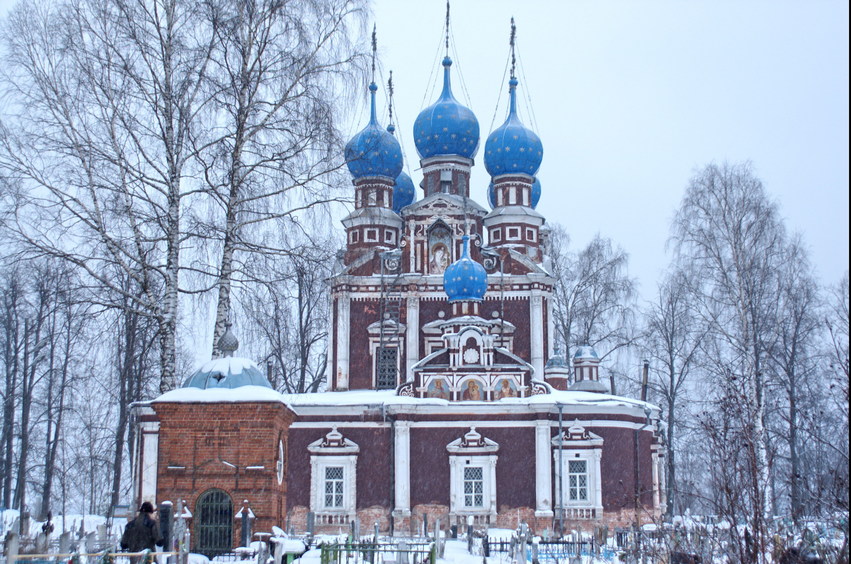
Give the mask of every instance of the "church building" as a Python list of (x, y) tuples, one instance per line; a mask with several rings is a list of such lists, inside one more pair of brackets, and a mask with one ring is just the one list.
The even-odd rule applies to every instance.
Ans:
[[(193, 550), (207, 553), (233, 548), (240, 540), (240, 508), (250, 508), (254, 531), (270, 531), (273, 526), (336, 532), (357, 520), (364, 532), (377, 523), (382, 531), (416, 531), (426, 522), (512, 528), (524, 521), (537, 531), (645, 522), (658, 516), (664, 504), (664, 453), (657, 406), (612, 394), (600, 376), (600, 361), (592, 347), (580, 347), (572, 359), (572, 377), (565, 359), (554, 352), (553, 289), (555, 281), (548, 268), (545, 218), (536, 209), (542, 188), (536, 176), (543, 159), (542, 140), (517, 117), (518, 83), (513, 67), (508, 85), (510, 104), (505, 122), (481, 140), (477, 116), (454, 98), (451, 85), (452, 59), (443, 59), (443, 89), (438, 99), (415, 118), (414, 136), (422, 173), (419, 200), (392, 129), (380, 126), (376, 112), (376, 84), (368, 85), (371, 99), (369, 123), (346, 145), (345, 156), (354, 184), (354, 210), (343, 219), (347, 243), (331, 281), (327, 391), (289, 396), (275, 391), (255, 363), (233, 355), (238, 343), (229, 329), (219, 345), (226, 357), (208, 362), (180, 388), (135, 407), (140, 437), (134, 472), (136, 502), (184, 501), (191, 518)], [(491, 180), (486, 207), (470, 198), (470, 173), (482, 141), (481, 157)]]

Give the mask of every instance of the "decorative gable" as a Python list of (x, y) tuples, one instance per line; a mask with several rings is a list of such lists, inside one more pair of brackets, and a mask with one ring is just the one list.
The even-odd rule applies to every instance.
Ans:
[(360, 450), (359, 445), (346, 438), (338, 431), (335, 425), (331, 431), (322, 438), (313, 442), (308, 445), (308, 450), (311, 454), (320, 455), (326, 455), (357, 454)]
[(446, 448), (450, 455), (495, 454), (499, 449), (499, 445), (495, 441), (486, 438), (476, 431), (476, 427), (470, 427), (470, 430), (463, 436), (449, 443)]

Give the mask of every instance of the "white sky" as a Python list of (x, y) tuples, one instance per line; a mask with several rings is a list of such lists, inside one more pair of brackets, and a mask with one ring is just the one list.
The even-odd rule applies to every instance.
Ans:
[[(643, 297), (652, 296), (656, 281), (670, 259), (665, 250), (670, 222), (693, 171), (709, 162), (751, 160), (767, 189), (779, 202), (789, 230), (803, 232), (822, 282), (835, 284), (849, 266), (849, 6), (842, 0), (782, 1), (664, 0), (454, 0), (452, 10), (453, 89), (457, 97), (477, 114), (483, 138), (505, 119), (509, 21), (514, 15), (518, 28), (521, 119), (538, 131), (545, 149), (540, 175), (543, 195), (537, 210), (568, 229), (575, 249), (585, 245), (597, 232), (612, 239), (630, 253), (630, 273), (639, 279)], [(420, 110), (435, 100), (440, 88), (445, 0), (373, 0), (383, 82), (394, 71), (397, 129), (415, 185), (421, 180), (411, 127)], [(479, 154), (473, 174), (472, 196), (485, 207), (488, 178)], [(365, 84), (362, 109), (354, 117), (351, 135), (367, 121)], [(4, 15), (15, 0), (0, 0), (0, 15)], [(536, 119), (530, 119), (528, 96)]]
[[(583, 246), (597, 233), (611, 238), (630, 253), (630, 274), (639, 278), (643, 296), (651, 297), (657, 277), (670, 261), (665, 249), (670, 223), (693, 171), (710, 162), (751, 160), (770, 194), (778, 200), (790, 231), (803, 232), (822, 280), (833, 285), (849, 267), (849, 22), (847, 1), (741, 2), (712, 0), (652, 1), (455, 0), (452, 4), (453, 91), (458, 99), (471, 107), (479, 121), (483, 139), (506, 118), (506, 72), (510, 16), (516, 17), (521, 97), (530, 96), (538, 133), (545, 148), (540, 174), (543, 194), (538, 208), (549, 220), (566, 226), (575, 247)], [(445, 0), (375, 0), (374, 9), (383, 82), (393, 70), (397, 127), (415, 185), (422, 179), (411, 129), (418, 112), (433, 102), (439, 94)], [(487, 207), (485, 190), (489, 180), (481, 159), (482, 141), (473, 174), (472, 196)], [(532, 124), (527, 101), (519, 105), (524, 124)], [(363, 109), (352, 134), (366, 123), (366, 95)], [(466, 96), (458, 77), (459, 68), (470, 97)]]

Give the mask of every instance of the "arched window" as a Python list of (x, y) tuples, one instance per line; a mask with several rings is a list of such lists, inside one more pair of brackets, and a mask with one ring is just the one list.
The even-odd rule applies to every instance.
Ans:
[(205, 492), (197, 499), (195, 511), (195, 551), (212, 558), (219, 554), (231, 551), (233, 546), (233, 530), (234, 514), (232, 500), (226, 492), (218, 489), (213, 489)]

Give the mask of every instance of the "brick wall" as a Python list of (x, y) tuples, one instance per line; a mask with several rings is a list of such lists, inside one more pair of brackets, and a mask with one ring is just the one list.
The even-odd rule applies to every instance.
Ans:
[[(199, 497), (211, 489), (220, 489), (229, 494), (236, 514), (246, 499), (256, 517), (252, 531), (270, 531), (273, 525), (284, 526), (287, 491), (287, 480), (278, 485), (276, 470), (279, 440), (286, 442), (288, 430), (294, 416), (285, 405), (273, 402), (251, 403), (154, 403), (154, 408), (160, 423), (158, 467), (158, 501), (184, 499), (191, 513), (196, 514), (196, 503)], [(238, 546), (240, 539), (240, 522), (235, 518), (233, 546)], [(196, 523), (193, 519), (193, 539), (197, 539), (194, 530)]]

